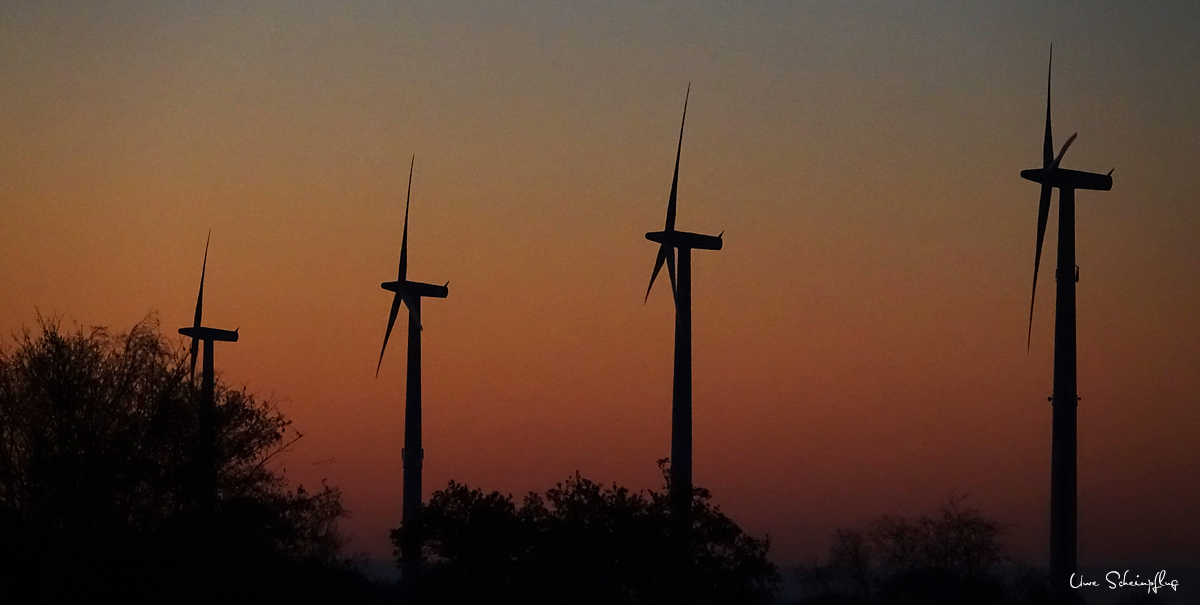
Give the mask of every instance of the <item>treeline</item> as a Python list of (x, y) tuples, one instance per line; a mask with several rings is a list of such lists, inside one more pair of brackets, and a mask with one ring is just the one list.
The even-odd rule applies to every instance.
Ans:
[[(935, 513), (911, 517), (881, 516), (859, 526), (835, 530), (828, 557), (796, 568), (794, 574), (801, 593), (799, 605), (915, 605), (938, 604), (997, 605), (1065, 605), (1051, 594), (1045, 571), (1013, 557), (1003, 545), (1001, 525), (965, 504), (965, 496), (950, 497)], [(1152, 605), (1160, 602), (1156, 595), (1134, 592), (1122, 596), (1115, 605)], [(1071, 603), (1084, 604), (1081, 594), (1073, 594)]]
[[(693, 603), (752, 604), (772, 602), (782, 586), (776, 566), (768, 560), (769, 539), (749, 536), (713, 504), (708, 489), (694, 488), (692, 539), (681, 545), (670, 537), (667, 491), (632, 492), (615, 484), (606, 487), (576, 474), (542, 494), (530, 493), (518, 505), (510, 495), (473, 489), (453, 481), (432, 496), (422, 513), (428, 570), (422, 582), (424, 599), (431, 603)], [(392, 534), (394, 544), (400, 545), (403, 527)], [(663, 459), (664, 482), (669, 477)]]
[[(298, 435), (273, 403), (217, 381), (215, 399), (217, 434), (217, 499), (212, 511), (204, 509), (198, 486), (198, 389), (185, 348), (164, 338), (152, 316), (119, 335), (102, 328), (63, 329), (60, 320), (39, 318), (37, 328), (16, 334), (15, 345), (0, 345), (0, 601), (6, 603), (394, 603), (400, 595), (397, 585), (367, 579), (343, 553), (337, 522), (347, 514), (337, 488), (289, 488), (276, 459)], [(684, 549), (668, 539), (666, 494), (601, 486), (577, 475), (542, 494), (529, 494), (518, 506), (511, 498), (451, 482), (425, 505), (426, 572), (418, 600), (441, 603), (664, 603), (684, 598), (699, 603), (767, 603), (779, 591), (779, 574), (767, 557), (769, 541), (748, 536), (713, 504), (708, 490), (695, 489), (695, 533)]]
[[(400, 595), (396, 585), (367, 579), (344, 555), (336, 523), (347, 515), (337, 488), (288, 487), (277, 458), (298, 435), (271, 401), (216, 383), (218, 495), (214, 511), (203, 511), (197, 491), (198, 396), (185, 349), (163, 337), (152, 317), (118, 335), (101, 328), (64, 330), (58, 319), (39, 319), (37, 329), (17, 333), (14, 345), (0, 345), (0, 603), (395, 603)], [(416, 598), (425, 603), (772, 603), (781, 596), (782, 578), (768, 557), (770, 540), (749, 535), (715, 505), (707, 489), (693, 490), (693, 532), (685, 543), (670, 536), (667, 490), (633, 492), (615, 484), (602, 486), (577, 474), (543, 493), (530, 493), (520, 500), (451, 481), (422, 507), (426, 569)], [(1035, 569), (1014, 564), (1003, 548), (1000, 526), (953, 498), (934, 514), (909, 518), (883, 516), (860, 527), (837, 530), (829, 556), (794, 571), (801, 603), (879, 605), (915, 603), (1029, 604), (1048, 602), (1045, 580)], [(399, 546), (403, 526), (391, 534)]]
[(203, 514), (196, 491), (197, 391), (182, 347), (169, 345), (151, 318), (116, 336), (101, 328), (63, 330), (58, 319), (39, 319), (38, 330), (16, 334), (15, 347), (0, 347), (0, 593), (4, 603), (216, 603), (345, 602), (344, 596), (368, 596), (373, 588), (341, 562), (336, 522), (344, 513), (339, 492), (332, 487), (290, 489), (270, 463), (286, 444), (289, 423), (272, 404), (244, 391), (216, 385), (217, 420), (218, 500), (212, 513)]

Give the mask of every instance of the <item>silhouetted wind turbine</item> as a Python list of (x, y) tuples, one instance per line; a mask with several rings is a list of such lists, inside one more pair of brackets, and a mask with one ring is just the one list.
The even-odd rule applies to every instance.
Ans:
[[(646, 233), (646, 239), (661, 244), (646, 294), (646, 301), (651, 288), (664, 263), (669, 267), (676, 309), (674, 373), (672, 411), (672, 431), (669, 499), (672, 521), (672, 534), (684, 541), (691, 530), (692, 470), (691, 286), (691, 272), (690, 255), (692, 249), (721, 250), (723, 238), (675, 230), (679, 165), (687, 104), (690, 91), (690, 83), (685, 101), (672, 184), (668, 203), (665, 230)], [(676, 275), (676, 252), (678, 256), (678, 271)]]
[(409, 310), (407, 373), (404, 444), (402, 452), (403, 464), (403, 487), (401, 560), (404, 583), (409, 591), (413, 590), (420, 576), (422, 544), (420, 514), (422, 503), (422, 469), (423, 457), (421, 419), (421, 339), (420, 298), (447, 298), (448, 284), (440, 286), (407, 280), (407, 242), (409, 206), (413, 168), (415, 164), (415, 154), (411, 162), (398, 274), (397, 281), (381, 283), (381, 288), (395, 293), (377, 368), (377, 377), (388, 341), (402, 302)]
[(202, 512), (211, 514), (215, 506), (217, 469), (216, 454), (216, 433), (215, 420), (213, 343), (217, 341), (236, 342), (239, 336), (238, 332), (202, 326), (202, 316), (204, 285), (210, 230), (206, 245), (193, 326), (179, 329), (179, 333), (192, 338), (190, 353), (191, 374), (193, 381), (199, 344), (203, 342), (203, 360), (200, 400), (198, 415), (199, 431), (197, 449), (197, 489)]
[(1076, 189), (1108, 191), (1112, 186), (1111, 171), (1106, 175), (1059, 168), (1064, 153), (1075, 139), (1074, 133), (1067, 141), (1056, 158), (1053, 154), (1050, 103), (1050, 84), (1052, 65), (1052, 47), (1047, 83), (1047, 105), (1042, 168), (1021, 171), (1021, 177), (1041, 184), (1033, 288), (1027, 349), (1030, 345), (1033, 307), (1038, 271), (1053, 187), (1060, 190), (1060, 208), (1057, 250), (1055, 338), (1053, 391), (1050, 540), (1050, 580), (1054, 591), (1062, 595), (1069, 590), (1069, 577), (1076, 569), (1077, 532), (1076, 439), (1077, 390), (1075, 285), (1079, 277), (1075, 260), (1074, 198)]

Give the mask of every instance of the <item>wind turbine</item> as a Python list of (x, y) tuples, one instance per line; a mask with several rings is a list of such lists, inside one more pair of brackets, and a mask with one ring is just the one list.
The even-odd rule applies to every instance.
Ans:
[(214, 509), (216, 494), (216, 477), (217, 473), (214, 386), (214, 341), (236, 342), (239, 336), (238, 332), (202, 326), (203, 297), (208, 247), (211, 234), (210, 230), (206, 243), (202, 272), (193, 325), (179, 329), (178, 333), (192, 338), (190, 353), (191, 377), (193, 381), (199, 346), (203, 341), (203, 359), (200, 402), (198, 414), (199, 430), (197, 450), (197, 489), (203, 514), (211, 514)]
[(1112, 189), (1112, 170), (1106, 175), (1059, 168), (1064, 153), (1075, 139), (1074, 133), (1066, 142), (1056, 158), (1053, 154), (1050, 103), (1050, 84), (1052, 65), (1052, 46), (1047, 82), (1047, 105), (1042, 168), (1021, 171), (1022, 178), (1041, 184), (1033, 288), (1031, 295), (1030, 322), (1027, 350), (1030, 344), (1033, 308), (1040, 259), (1050, 205), (1052, 189), (1059, 189), (1060, 210), (1058, 227), (1055, 335), (1052, 419), (1051, 502), (1050, 523), (1050, 578), (1052, 589), (1061, 595), (1069, 590), (1070, 575), (1076, 571), (1077, 531), (1077, 494), (1076, 469), (1077, 435), (1076, 306), (1075, 302), (1078, 271), (1075, 261), (1074, 199), (1076, 189), (1107, 191)]
[(415, 154), (411, 162), (403, 232), (397, 281), (381, 283), (382, 288), (394, 293), (387, 327), (377, 367), (376, 377), (402, 302), (409, 310), (407, 372), (404, 443), (402, 452), (403, 464), (403, 486), (401, 558), (403, 577), (407, 590), (412, 591), (420, 575), (422, 544), (420, 517), (422, 502), (422, 471), (423, 457), (421, 419), (421, 328), (420, 311), (422, 298), (447, 298), (448, 284), (441, 286), (407, 280), (407, 235), (412, 176), (415, 159)]
[(679, 165), (687, 104), (690, 91), (690, 83), (685, 101), (672, 184), (668, 202), (665, 230), (647, 233), (646, 238), (660, 245), (645, 299), (647, 300), (654, 282), (665, 262), (671, 278), (676, 310), (674, 375), (672, 406), (672, 429), (669, 502), (671, 513), (672, 534), (680, 541), (685, 541), (691, 530), (692, 480), (692, 395), (691, 334), (691, 249), (718, 250), (722, 249), (722, 238), (675, 230)]

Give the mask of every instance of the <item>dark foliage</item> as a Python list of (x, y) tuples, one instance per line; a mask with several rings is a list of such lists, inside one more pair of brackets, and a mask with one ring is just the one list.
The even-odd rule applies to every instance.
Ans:
[(827, 563), (803, 566), (797, 572), (801, 587), (806, 592), (805, 604), (885, 604), (966, 603), (983, 605), (1007, 603), (1042, 603), (1048, 596), (1045, 580), (1032, 570), (1012, 563), (1005, 555), (998, 524), (973, 509), (963, 507), (961, 498), (951, 498), (933, 515), (923, 514), (914, 519), (888, 516), (879, 517), (861, 529), (840, 529), (836, 531)]
[(316, 492), (289, 488), (268, 462), (285, 447), (289, 422), (271, 405), (244, 391), (217, 384), (218, 460), (218, 502), (213, 518), (200, 518), (194, 486), (198, 396), (182, 348), (170, 346), (151, 318), (114, 337), (104, 329), (64, 331), (57, 320), (39, 319), (39, 332), (23, 331), (13, 349), (0, 349), (0, 552), (0, 583), (9, 602), (257, 602), (321, 602), (321, 595), (365, 593), (365, 583), (338, 560), (339, 539), (334, 523), (344, 514), (338, 490), (327, 486)]
[[(770, 602), (781, 586), (776, 567), (766, 559), (770, 540), (750, 537), (712, 503), (709, 491), (697, 488), (694, 493), (694, 539), (682, 557), (668, 537), (668, 505), (665, 492), (632, 492), (615, 484), (608, 488), (576, 474), (542, 494), (529, 493), (518, 507), (511, 496), (485, 492), (451, 481), (445, 489), (436, 492), (423, 510), (427, 568), (423, 584), (424, 597), (434, 603), (758, 603)], [(393, 543), (399, 545), (403, 528), (393, 531)]]

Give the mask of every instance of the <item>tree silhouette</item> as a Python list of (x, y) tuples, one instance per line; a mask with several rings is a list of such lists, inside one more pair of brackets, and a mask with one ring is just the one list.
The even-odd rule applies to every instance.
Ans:
[(973, 509), (963, 506), (964, 497), (951, 497), (933, 515), (923, 514), (913, 518), (882, 515), (862, 528), (843, 528), (836, 530), (828, 562), (801, 567), (798, 574), (801, 586), (808, 594), (807, 603), (917, 603), (966, 602), (982, 604), (1039, 602), (1046, 597), (1045, 584), (1030, 570), (1015, 574), (1011, 581), (1000, 573), (1002, 564), (1008, 561), (1000, 536), (1000, 525)]
[[(434, 603), (665, 603), (684, 601), (694, 603), (769, 603), (781, 586), (776, 567), (766, 559), (770, 540), (749, 537), (711, 501), (711, 493), (701, 488), (694, 489), (691, 558), (685, 566), (671, 556), (670, 517), (667, 492), (633, 492), (617, 485), (604, 486), (576, 474), (543, 493), (529, 493), (518, 507), (512, 497), (452, 482), (433, 494), (422, 513), (428, 569), (424, 578), (424, 599)], [(399, 547), (404, 532), (402, 527), (393, 532), (393, 543)]]
[(291, 490), (269, 462), (288, 445), (289, 423), (272, 403), (217, 383), (218, 503), (213, 518), (201, 518), (194, 486), (197, 427), (196, 386), (190, 379), (184, 350), (165, 341), (152, 315), (124, 334), (113, 335), (103, 328), (63, 330), (58, 319), (39, 319), (37, 333), (27, 329), (15, 336), (16, 348), (0, 348), (0, 536), (0, 583), (14, 588), (7, 594), (28, 596), (31, 602), (90, 602), (117, 598), (126, 602), (240, 600), (280, 602), (299, 589), (316, 595), (319, 582), (354, 583), (338, 564), (337, 519), (345, 515), (338, 490), (324, 485), (319, 491)]
[(884, 516), (870, 524), (869, 534), (887, 576), (881, 584), (881, 593), (889, 603), (910, 603), (966, 599), (978, 604), (999, 603), (1003, 600), (1002, 582), (988, 573), (1003, 560), (998, 524), (983, 517), (975, 510), (961, 507), (962, 497), (949, 499), (934, 516), (922, 514), (914, 520)]

